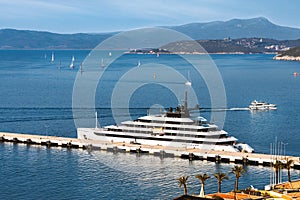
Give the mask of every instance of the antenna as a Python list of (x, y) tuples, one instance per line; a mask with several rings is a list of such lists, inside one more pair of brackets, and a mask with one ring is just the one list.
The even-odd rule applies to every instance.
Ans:
[(184, 102), (184, 107), (187, 111), (188, 107), (188, 103), (187, 100), (188, 102), (187, 97), (187, 91), (185, 91)]

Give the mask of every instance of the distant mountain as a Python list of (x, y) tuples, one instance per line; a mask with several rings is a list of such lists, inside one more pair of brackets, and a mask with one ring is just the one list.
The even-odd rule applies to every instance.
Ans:
[(257, 18), (247, 19), (234, 19), (227, 21), (217, 21), (206, 23), (194, 23), (178, 26), (168, 27), (174, 30), (181, 32), (187, 35), (196, 40), (217, 39), (221, 39), (230, 37), (235, 39), (238, 38), (251, 38), (255, 37), (260, 38), (268, 38), (280, 40), (287, 40), (300, 39), (300, 29), (281, 26), (276, 25), (272, 23), (267, 19), (262, 17)]
[[(222, 40), (225, 38), (233, 39), (244, 38), (268, 38), (278, 40), (293, 40), (300, 39), (300, 29), (280, 26), (273, 24), (265, 18), (259, 17), (261, 18), (245, 19), (235, 19), (223, 22), (224, 21), (218, 21), (206, 23), (195, 23), (179, 26), (167, 27), (183, 33), (196, 40)], [(108, 33), (90, 34), (86, 33), (68, 34), (60, 34), (47, 32), (23, 30), (7, 29), (2, 29), (0, 32), (0, 49), (92, 49), (102, 41), (117, 33)], [(223, 49), (219, 51), (227, 51)], [(297, 46), (292, 44), (290, 46)], [(226, 46), (230, 46), (228, 43)], [(242, 51), (244, 50), (239, 47)]]
[(24, 30), (6, 29), (2, 29), (0, 32), (0, 49), (92, 49), (98, 44), (105, 39), (113, 35), (113, 33), (93, 34), (86, 34), (82, 33), (72, 34), (60, 34), (48, 32), (32, 31)]

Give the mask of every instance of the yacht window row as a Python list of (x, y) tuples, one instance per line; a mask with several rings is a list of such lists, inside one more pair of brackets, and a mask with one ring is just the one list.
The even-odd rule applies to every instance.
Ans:
[(162, 123), (167, 124), (171, 124), (186, 125), (203, 125), (208, 123), (205, 121), (194, 121), (192, 120), (188, 122), (186, 121), (182, 122), (184, 121), (177, 121), (161, 120), (157, 120), (141, 119), (137, 119), (139, 120), (135, 120), (135, 122), (153, 123), (157, 123), (160, 124)]
[[(173, 135), (177, 135), (181, 133), (184, 135), (190, 134), (193, 135), (199, 135), (199, 137), (204, 136), (217, 136), (222, 135), (226, 136), (227, 134), (227, 132), (214, 130), (211, 134), (210, 134), (208, 130), (207, 131), (198, 131), (198, 133), (202, 132), (203, 134), (198, 134), (195, 131), (187, 129), (178, 130), (174, 129), (163, 129), (162, 127), (156, 128), (138, 129), (138, 127), (127, 127), (119, 128), (121, 127), (116, 128), (113, 126), (109, 127), (108, 127), (105, 129), (109, 131), (120, 132), (125, 132), (140, 133), (145, 133), (147, 134), (155, 132), (159, 132), (167, 134), (167, 133)], [(180, 133), (177, 132), (181, 131), (180, 132)], [(205, 135), (204, 133), (205, 132)]]
[(137, 139), (155, 140), (161, 141), (178, 142), (189, 143), (202, 144), (206, 144), (213, 145), (211, 144), (222, 145), (231, 145), (235, 142), (233, 141), (216, 142), (210, 141), (197, 141), (185, 139), (180, 139), (164, 138), (152, 137), (136, 136), (128, 135), (112, 134), (108, 134), (104, 133), (94, 132), (94, 134), (99, 136), (114, 137), (128, 138)]
[(225, 134), (210, 135), (206, 135), (188, 134), (181, 133), (167, 132), (158, 132), (156, 133), (152, 131), (147, 130), (143, 130), (125, 129), (121, 130), (121, 129), (108, 128), (107, 131), (117, 132), (132, 133), (138, 133), (145, 134), (158, 135), (175, 136), (185, 137), (202, 138), (225, 138), (228, 136)]
[[(196, 129), (196, 128), (177, 127), (165, 126), (163, 128), (167, 130), (181, 130), (195, 132), (204, 132), (213, 131), (217, 131), (217, 128), (215, 127), (209, 127)], [(155, 124), (147, 125), (141, 124), (143, 125), (141, 125), (125, 123), (124, 125), (128, 127), (146, 128), (162, 128), (161, 124), (153, 125)]]

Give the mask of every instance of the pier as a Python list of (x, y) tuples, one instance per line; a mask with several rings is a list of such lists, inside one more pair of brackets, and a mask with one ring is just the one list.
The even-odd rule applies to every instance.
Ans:
[(276, 160), (281, 161), (284, 165), (287, 159), (294, 161), (292, 167), (292, 168), (300, 170), (300, 157), (290, 156), (276, 156), (268, 154), (253, 153), (235, 152), (218, 151), (195, 149), (180, 148), (172, 147), (156, 146), (122, 143), (116, 143), (112, 141), (100, 141), (88, 140), (73, 138), (27, 134), (21, 134), (4, 132), (0, 132), (0, 142), (24, 143), (28, 145), (43, 145), (49, 147), (55, 147), (76, 148), (85, 149), (89, 151), (94, 151), (101, 150), (117, 152), (146, 154), (163, 157), (178, 157), (191, 160), (204, 160), (219, 163), (233, 163), (238, 164), (271, 167)]

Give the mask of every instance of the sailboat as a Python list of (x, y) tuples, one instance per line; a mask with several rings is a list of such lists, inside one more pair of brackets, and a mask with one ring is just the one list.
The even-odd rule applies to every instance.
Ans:
[(140, 67), (141, 66), (141, 62), (139, 60), (137, 67)]
[(192, 84), (190, 80), (190, 75), (188, 70), (188, 78), (185, 84), (185, 85), (189, 86), (193, 85)]
[(104, 68), (105, 67), (104, 60), (102, 57), (101, 63), (101, 67)]
[(73, 55), (72, 60), (70, 66), (71, 70), (72, 69), (75, 67), (74, 63), (75, 59)]
[(55, 59), (54, 58), (54, 53), (52, 52), (51, 62), (53, 63)]
[(82, 62), (80, 65), (80, 72), (82, 75), (83, 71)]

